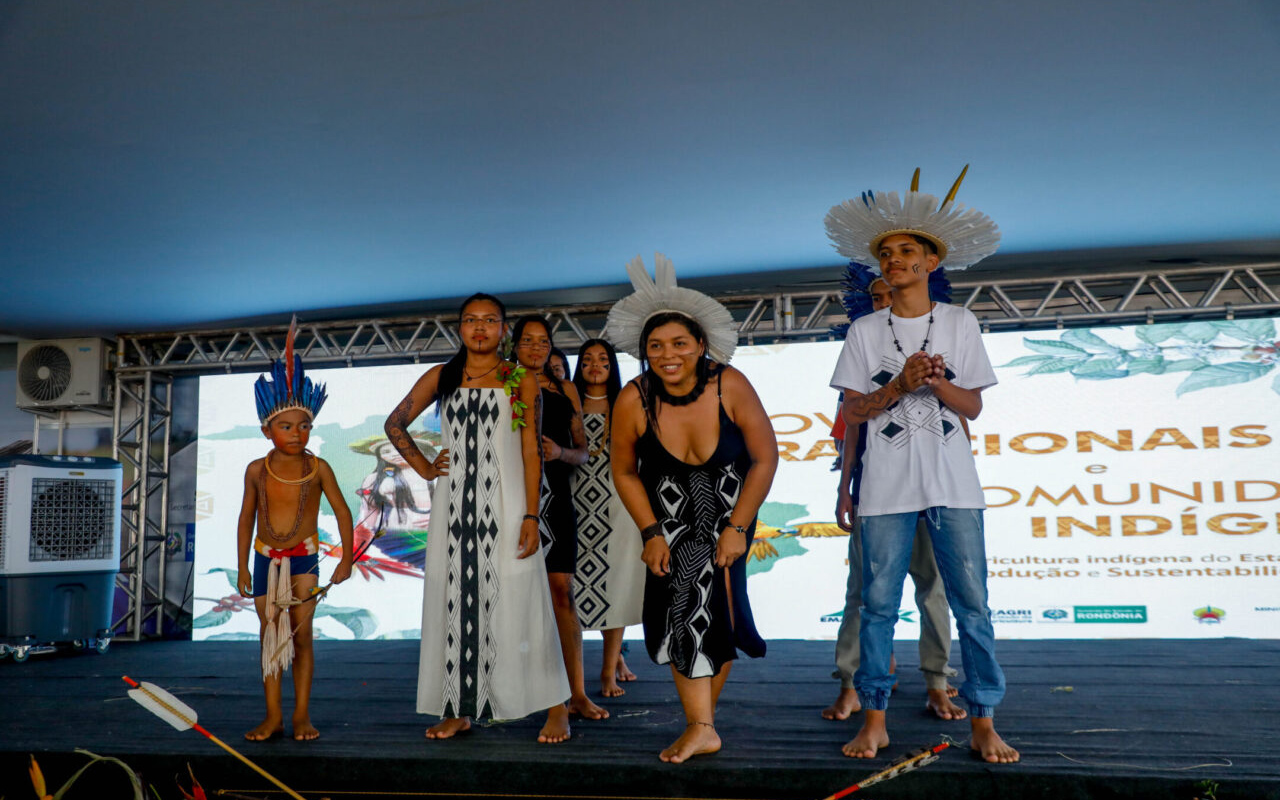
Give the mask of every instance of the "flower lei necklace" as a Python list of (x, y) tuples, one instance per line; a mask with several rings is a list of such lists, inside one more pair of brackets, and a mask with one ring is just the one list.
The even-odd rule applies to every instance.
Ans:
[(519, 387), (526, 373), (525, 367), (505, 361), (498, 367), (498, 376), (503, 382), (503, 390), (509, 398), (512, 411), (512, 431), (528, 426), (524, 414), (528, 406), (519, 399), (518, 392)]

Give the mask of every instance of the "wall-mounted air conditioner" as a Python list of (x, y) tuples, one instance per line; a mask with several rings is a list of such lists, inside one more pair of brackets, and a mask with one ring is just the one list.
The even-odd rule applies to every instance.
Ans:
[(17, 404), (18, 408), (55, 410), (81, 407), (102, 407), (112, 405), (112, 383), (109, 373), (112, 350), (109, 344), (100, 339), (76, 339), (36, 341), (19, 341), (17, 351)]

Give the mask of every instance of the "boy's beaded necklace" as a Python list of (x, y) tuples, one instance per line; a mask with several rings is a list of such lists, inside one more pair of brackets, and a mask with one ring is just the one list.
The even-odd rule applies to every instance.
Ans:
[[(933, 304), (931, 304), (925, 336), (919, 348), (919, 352), (927, 352), (927, 347), (931, 333), (932, 325), (934, 321)], [(888, 316), (888, 325), (896, 350), (905, 357), (906, 355), (902, 348), (894, 330), (892, 319), (893, 315), (891, 310)]]

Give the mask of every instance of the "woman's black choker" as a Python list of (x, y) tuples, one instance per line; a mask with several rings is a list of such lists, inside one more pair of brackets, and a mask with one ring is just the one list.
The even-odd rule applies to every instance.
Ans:
[(672, 406), (682, 406), (690, 404), (696, 401), (704, 391), (709, 381), (709, 375), (707, 370), (698, 370), (697, 380), (692, 390), (687, 394), (679, 396), (671, 395), (666, 389), (664, 382), (656, 374), (652, 376), (652, 382), (654, 393), (660, 401)]

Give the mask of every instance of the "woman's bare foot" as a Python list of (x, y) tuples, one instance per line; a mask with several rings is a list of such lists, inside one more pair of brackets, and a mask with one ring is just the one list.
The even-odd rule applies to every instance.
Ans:
[(283, 722), (281, 718), (268, 716), (263, 722), (248, 732), (243, 735), (245, 739), (252, 742), (261, 742), (270, 740), (283, 735)]
[(834, 703), (821, 712), (822, 719), (845, 721), (853, 714), (861, 710), (861, 706), (855, 689), (842, 687)]
[(571, 698), (568, 704), (568, 713), (572, 715), (575, 714), (591, 720), (602, 720), (609, 717), (609, 712), (605, 709), (592, 702), (585, 694), (583, 695)]
[(295, 716), (292, 721), (293, 739), (296, 741), (309, 741), (318, 739), (320, 735), (319, 731), (312, 725), (308, 715)]
[(571, 735), (569, 720), (569, 710), (563, 705), (556, 705), (549, 709), (546, 723), (540, 731), (537, 739), (538, 743), (561, 743), (568, 740)]
[(1017, 750), (1005, 743), (995, 730), (992, 718), (975, 718), (970, 719), (972, 736), (970, 746), (973, 752), (988, 763), (1013, 763), (1020, 760), (1020, 755)]
[(611, 674), (601, 674), (601, 694), (606, 697), (617, 697), (625, 694), (625, 690), (618, 685), (616, 673)]
[(460, 717), (458, 718), (443, 718), (435, 725), (427, 729), (425, 735), (426, 739), (448, 739), (471, 729), (471, 723), (469, 717)]
[(692, 722), (687, 725), (685, 732), (669, 747), (660, 752), (659, 758), (664, 762), (673, 763), (681, 763), (696, 755), (709, 754), (717, 752), (721, 749), (722, 743), (713, 725), (702, 722)]
[(629, 668), (626, 663), (624, 658), (620, 653), (616, 671), (616, 679), (620, 682), (627, 682), (634, 681), (638, 678)]
[(864, 724), (855, 737), (843, 746), (842, 751), (844, 755), (855, 758), (874, 758), (880, 749), (886, 747), (890, 744), (885, 721), (885, 712), (868, 709), (865, 713)]
[(951, 701), (947, 690), (928, 689), (927, 693), (928, 697), (926, 705), (927, 709), (940, 719), (945, 720), (962, 720), (968, 716), (967, 711)]

